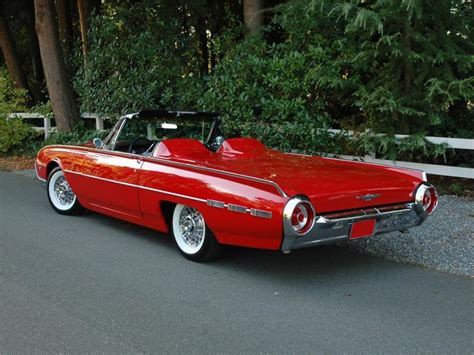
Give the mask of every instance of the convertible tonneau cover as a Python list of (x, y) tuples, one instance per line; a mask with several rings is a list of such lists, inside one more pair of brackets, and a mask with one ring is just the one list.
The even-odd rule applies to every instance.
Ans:
[(150, 109), (145, 109), (147, 110), (142, 110), (132, 116), (142, 118), (164, 117), (168, 117), (193, 118), (193, 117), (200, 118), (207, 118), (214, 119), (219, 117), (219, 113), (215, 112), (206, 112), (184, 111), (172, 111), (168, 110)]

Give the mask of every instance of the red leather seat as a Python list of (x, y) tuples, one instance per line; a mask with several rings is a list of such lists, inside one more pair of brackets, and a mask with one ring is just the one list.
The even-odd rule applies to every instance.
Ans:
[(217, 152), (218, 153), (225, 157), (234, 157), (232, 158), (241, 157), (245, 157), (258, 156), (267, 149), (263, 143), (256, 139), (250, 138), (231, 138), (225, 140), (220, 147)]
[(158, 144), (153, 153), (153, 157), (162, 158), (171, 158), (189, 160), (204, 160), (210, 158), (212, 154), (200, 141), (196, 139), (180, 138), (175, 138), (171, 139), (165, 140)]

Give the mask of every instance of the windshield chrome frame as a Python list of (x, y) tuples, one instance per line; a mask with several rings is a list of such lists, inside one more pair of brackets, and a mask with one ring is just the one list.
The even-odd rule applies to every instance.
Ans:
[[(114, 126), (112, 130), (109, 134), (104, 141), (104, 147), (101, 149), (115, 150), (115, 146), (118, 139), (123, 129), (127, 123), (131, 119), (140, 119), (140, 118), (137, 112), (132, 114), (128, 114), (121, 117)], [(206, 147), (206, 148), (210, 149), (210, 144), (221, 132), (219, 130), (222, 122), (219, 116), (215, 116), (212, 120), (208, 135), (206, 139), (203, 143)], [(160, 117), (156, 117), (156, 119), (160, 119)], [(179, 115), (175, 116), (179, 118)]]

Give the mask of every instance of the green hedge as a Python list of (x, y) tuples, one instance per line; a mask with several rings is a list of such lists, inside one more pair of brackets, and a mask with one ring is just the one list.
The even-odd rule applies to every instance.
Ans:
[[(157, 5), (151, 0), (132, 5), (113, 5), (91, 21), (88, 66), (78, 71), (74, 82), (83, 111), (113, 114), (133, 111), (145, 107), (222, 111), (227, 132), (254, 136), (277, 148), (302, 150), (312, 152), (352, 153), (363, 154), (373, 149), (382, 156), (399, 159), (419, 156), (442, 157), (446, 152), (443, 146), (437, 148), (427, 143), (422, 137), (427, 134), (446, 136), (474, 137), (472, 106), (473, 90), (472, 30), (473, 18), (469, 14), (470, 2), (395, 0), (367, 2), (354, 1), (292, 0), (271, 10), (271, 21), (260, 36), (243, 36), (241, 23), (231, 18), (227, 19), (227, 26), (213, 40), (211, 48), (218, 62), (209, 75), (200, 73), (198, 37), (194, 31), (184, 31), (179, 18), (171, 16), (165, 5), (160, 11), (150, 11)], [(352, 145), (344, 136), (331, 136), (326, 129), (330, 127), (363, 131), (368, 129), (389, 134), (383, 138), (363, 137)], [(414, 135), (400, 144), (393, 137), (394, 132)], [(253, 115), (254, 105), (261, 106), (261, 114), (258, 118)]]

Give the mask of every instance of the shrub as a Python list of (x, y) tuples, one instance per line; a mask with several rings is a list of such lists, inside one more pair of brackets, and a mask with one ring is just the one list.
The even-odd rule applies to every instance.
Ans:
[(26, 124), (21, 118), (14, 118), (8, 119), (0, 117), (0, 155), (4, 155), (12, 152), (16, 148), (20, 148), (25, 145), (27, 141), (33, 139), (36, 135), (32, 129), (30, 125)]
[[(215, 56), (217, 64), (209, 75), (202, 75), (199, 68), (200, 55), (197, 34), (182, 16), (173, 13), (175, 7), (162, 4), (156, 12), (156, 1), (147, 0), (122, 6), (119, 2), (111, 2), (101, 15), (92, 19), (88, 65), (77, 73), (75, 80), (83, 111), (118, 114), (152, 106), (176, 109), (196, 109), (222, 112), (226, 131), (232, 135), (255, 136), (270, 146), (287, 150), (296, 149), (300, 151), (363, 154), (372, 151), (391, 159), (422, 157), (444, 158), (447, 147), (429, 145), (424, 139), (425, 134), (470, 137), (474, 134), (472, 104), (474, 90), (472, 74), (472, 28), (469, 15), (470, 2), (395, 0), (369, 2), (359, 1), (290, 0), (270, 9), (272, 17), (261, 36), (244, 36), (241, 23), (231, 18), (209, 47)], [(362, 135), (352, 144), (344, 134), (334, 136), (327, 129), (331, 127), (363, 131), (367, 129), (387, 134), (383, 136)], [(400, 142), (395, 141), (394, 133), (405, 133), (413, 136)], [(261, 114), (255, 118), (253, 106), (260, 106)]]
[(62, 145), (80, 145), (91, 141), (97, 137), (104, 139), (108, 133), (108, 131), (97, 131), (92, 129), (88, 129), (82, 120), (78, 125), (76, 125), (73, 131), (68, 133), (60, 132), (53, 132), (45, 141), (41, 138), (31, 139), (20, 149), (19, 147), (16, 151), (22, 155), (35, 155), (44, 146), (57, 144)]
[(8, 115), (15, 112), (23, 112), (26, 110), (27, 94), (26, 90), (14, 88), (5, 68), (0, 68), (0, 155), (10, 154), (15, 149), (25, 145), (28, 140), (35, 137), (35, 133), (28, 124), (24, 122), (21, 118), (7, 118)]
[(92, 141), (95, 137), (104, 138), (109, 133), (106, 131), (98, 131), (85, 128), (84, 124), (81, 121), (74, 129), (73, 131), (68, 133), (58, 132), (53, 133), (47, 140), (41, 142), (40, 147), (53, 144), (76, 145), (86, 143)]
[(80, 98), (82, 112), (97, 112), (103, 114), (118, 115), (148, 107), (171, 106), (176, 109), (186, 108), (179, 103), (171, 99), (170, 93), (181, 92), (190, 92), (193, 101), (199, 93), (190, 91), (191, 87), (201, 84), (199, 77), (199, 58), (196, 35), (191, 32), (183, 33), (181, 20), (175, 17), (163, 18), (163, 14), (176, 10), (175, 4), (164, 5), (158, 10), (149, 11), (157, 6), (155, 1), (148, 0), (124, 6), (109, 4), (105, 6), (103, 14), (92, 19), (90, 24), (91, 40), (87, 68), (82, 66), (75, 77), (74, 84)]
[(0, 68), (0, 116), (5, 116), (11, 113), (16, 112), (23, 112), (26, 110), (27, 96), (27, 91), (23, 89), (19, 89), (14, 87), (9, 77), (7, 70), (3, 68)]

